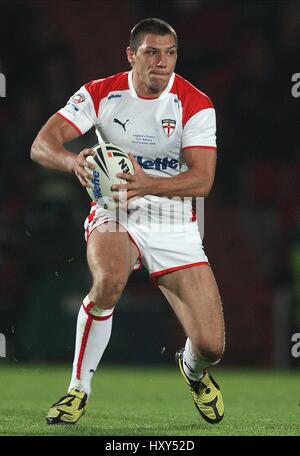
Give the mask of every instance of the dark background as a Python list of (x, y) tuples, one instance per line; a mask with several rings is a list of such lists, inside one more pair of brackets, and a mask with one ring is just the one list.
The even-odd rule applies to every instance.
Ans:
[[(278, 367), (294, 367), (299, 361), (291, 356), (291, 335), (300, 331), (300, 115), (300, 98), (292, 96), (292, 75), (300, 72), (300, 1), (132, 1), (113, 0), (109, 1), (0, 1), (0, 72), (6, 76), (6, 98), (0, 98), (0, 332), (6, 336), (8, 357), (12, 362), (22, 360), (63, 361), (72, 359), (77, 311), (91, 283), (86, 263), (82, 223), (89, 209), (89, 198), (75, 178), (47, 170), (30, 161), (30, 147), (38, 131), (50, 116), (66, 103), (69, 97), (86, 82), (129, 69), (125, 53), (130, 29), (144, 17), (161, 17), (173, 25), (179, 35), (179, 56), (176, 71), (210, 96), (216, 108), (218, 132), (218, 163), (214, 188), (205, 204), (205, 248), (218, 282), (223, 302), (227, 329), (227, 349), (223, 365)], [(165, 300), (151, 284), (145, 271), (133, 274), (115, 313), (112, 338), (104, 357), (110, 362), (165, 363), (173, 361), (173, 352), (185, 342), (182, 330)], [(78, 151), (97, 142), (95, 134), (89, 133), (69, 145), (72, 150)]]

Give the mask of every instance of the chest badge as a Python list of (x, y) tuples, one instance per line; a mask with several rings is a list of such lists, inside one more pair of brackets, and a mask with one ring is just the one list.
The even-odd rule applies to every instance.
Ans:
[(170, 137), (174, 131), (176, 127), (176, 120), (170, 119), (163, 119), (162, 122), (162, 126), (165, 133), (167, 137)]

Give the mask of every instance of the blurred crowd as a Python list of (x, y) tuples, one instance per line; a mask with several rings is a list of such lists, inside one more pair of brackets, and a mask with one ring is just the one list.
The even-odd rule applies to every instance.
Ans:
[[(179, 56), (176, 71), (210, 96), (216, 108), (218, 129), (218, 163), (214, 190), (205, 204), (205, 246), (214, 269), (223, 299), (227, 323), (228, 363), (272, 365), (282, 357), (274, 352), (276, 320), (281, 304), (276, 298), (284, 289), (288, 298), (287, 331), (300, 330), (300, 136), (300, 98), (292, 97), (292, 74), (299, 72), (300, 38), (300, 3), (296, 1), (203, 1), (185, 0), (153, 1), (131, 0), (133, 1), (4, 1), (0, 3), (1, 27), (0, 72), (6, 76), (6, 98), (0, 98), (1, 175), (0, 186), (0, 299), (1, 331), (11, 340), (11, 356), (29, 357), (34, 352), (37, 357), (63, 358), (69, 354), (61, 351), (58, 344), (53, 351), (41, 350), (44, 334), (37, 329), (39, 319), (49, 316), (59, 288), (65, 292), (66, 326), (72, 332), (76, 313), (72, 306), (86, 291), (89, 279), (85, 264), (85, 248), (82, 231), (83, 220), (89, 209), (89, 198), (73, 177), (47, 171), (30, 161), (30, 148), (36, 134), (48, 118), (67, 102), (69, 97), (85, 82), (129, 69), (124, 55), (129, 33), (134, 24), (144, 17), (161, 17), (173, 25), (179, 35)], [(138, 289), (141, 296), (150, 286), (142, 273), (134, 278), (125, 301), (134, 300)], [(94, 144), (96, 139), (92, 132), (68, 145), (74, 151)], [(162, 312), (171, 334), (168, 340), (170, 346), (178, 331), (171, 315)], [(157, 298), (156, 290), (147, 302)], [(136, 314), (136, 326), (143, 317)], [(68, 327), (69, 314), (74, 317)]]

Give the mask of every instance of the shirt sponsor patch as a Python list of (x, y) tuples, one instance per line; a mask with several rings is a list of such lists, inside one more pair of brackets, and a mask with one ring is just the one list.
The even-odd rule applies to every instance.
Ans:
[(66, 108), (69, 108), (67, 109), (74, 112), (78, 112), (79, 110), (79, 108), (73, 103), (71, 103), (70, 100), (67, 104)]
[(145, 169), (165, 170), (168, 168), (174, 169), (174, 170), (178, 168), (179, 164), (179, 160), (166, 157), (162, 158), (158, 157), (153, 160), (144, 158), (145, 157), (140, 156), (136, 156), (136, 159), (140, 166)]
[(112, 99), (113, 98), (120, 98), (123, 96), (120, 94), (112, 94), (108, 96), (108, 100)]

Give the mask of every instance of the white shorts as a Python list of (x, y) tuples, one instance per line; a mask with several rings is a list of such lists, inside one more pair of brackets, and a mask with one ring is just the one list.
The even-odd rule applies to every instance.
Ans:
[(117, 222), (125, 228), (130, 238), (137, 248), (139, 252), (139, 257), (133, 269), (138, 270), (144, 265), (153, 279), (157, 277), (173, 271), (199, 265), (209, 264), (203, 249), (202, 242), (198, 228), (197, 220), (192, 220), (181, 224), (179, 229), (165, 229), (156, 223), (137, 223), (137, 219), (129, 214), (125, 217), (117, 218), (115, 213), (97, 205), (92, 203), (90, 214), (86, 219), (84, 224), (85, 230), (85, 239), (87, 240), (92, 231), (104, 223), (111, 222)]

